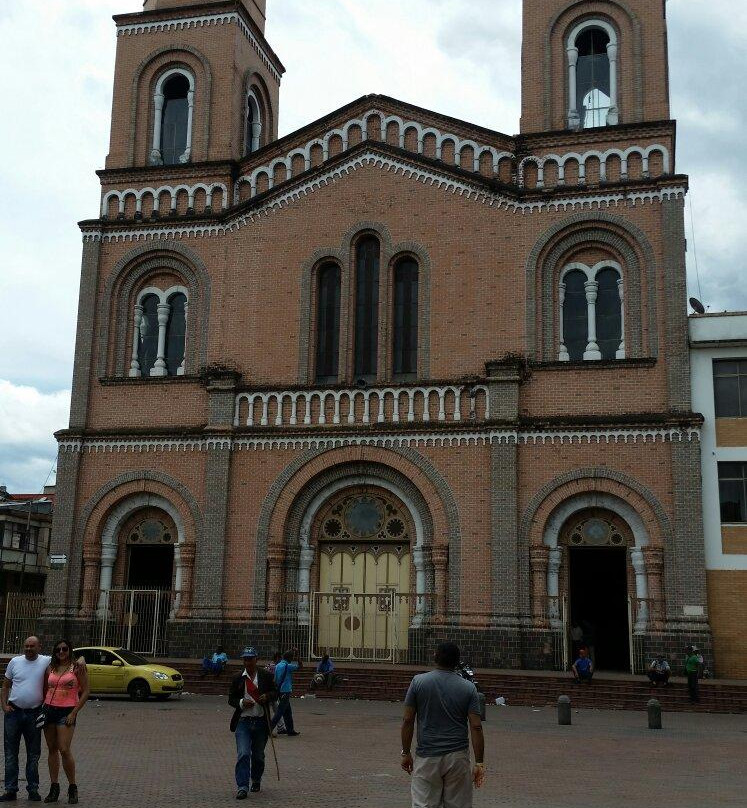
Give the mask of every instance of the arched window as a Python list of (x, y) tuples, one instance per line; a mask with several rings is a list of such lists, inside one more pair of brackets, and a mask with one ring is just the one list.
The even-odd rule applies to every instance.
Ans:
[(165, 73), (157, 83), (155, 95), (155, 116), (153, 142), (150, 160), (151, 164), (162, 164), (169, 165), (189, 162), (191, 157), (193, 109), (194, 105), (194, 80), (190, 73), (177, 69)]
[(338, 265), (331, 263), (321, 266), (318, 275), (317, 304), (316, 374), (316, 382), (322, 384), (333, 384), (338, 381), (339, 367), (340, 296), (340, 269)]
[(258, 150), (261, 146), (262, 122), (260, 108), (257, 98), (254, 91), (250, 90), (247, 95), (246, 110), (245, 135), (245, 146), (244, 155), (247, 156)]
[(394, 271), (393, 361), (393, 372), (395, 376), (416, 375), (418, 355), (418, 316), (419, 270), (417, 262), (410, 258), (404, 258), (397, 262)]
[(154, 367), (158, 354), (158, 336), (159, 332), (158, 321), (158, 311), (159, 299), (157, 295), (149, 294), (144, 297), (140, 305), (141, 315), (138, 328), (136, 316), (136, 337), (139, 341), (137, 352), (137, 356), (139, 363), (139, 371), (136, 375), (149, 376)]
[(378, 353), (378, 328), (380, 247), (378, 239), (374, 237), (365, 237), (358, 242), (356, 250), (355, 307), (355, 349), (354, 374), (356, 378), (375, 379), (377, 373)]
[(183, 293), (179, 292), (170, 296), (168, 302), (170, 306), (169, 318), (166, 333), (166, 360), (168, 376), (183, 375), (184, 370), (187, 298)]
[(560, 336), (559, 361), (598, 360), (625, 359), (624, 323), (624, 298), (620, 267), (614, 262), (603, 261), (592, 268), (580, 263), (568, 266), (561, 277), (559, 295), (560, 307)]
[(590, 128), (617, 124), (619, 119), (617, 104), (617, 57), (618, 49), (616, 32), (607, 22), (593, 19), (577, 26), (570, 35), (567, 48), (569, 71), (568, 105), (568, 124), (570, 128)]
[(597, 273), (596, 278), (598, 289), (596, 305), (597, 343), (603, 360), (610, 360), (624, 357), (624, 348), (622, 330), (622, 312), (621, 295), (622, 283), (618, 272), (611, 268), (604, 268)]
[[(585, 273), (579, 270), (574, 270), (565, 275), (563, 284), (561, 285), (562, 327), (560, 359), (566, 361), (579, 361), (583, 359), (588, 344), (588, 320), (586, 292), (584, 287), (587, 280)], [(566, 351), (564, 356), (563, 345)]]
[(134, 317), (132, 351), (129, 376), (134, 377), (151, 377), (185, 375), (185, 363), (187, 299), (186, 290), (182, 287), (175, 287), (165, 292), (153, 287), (141, 291), (134, 308)]

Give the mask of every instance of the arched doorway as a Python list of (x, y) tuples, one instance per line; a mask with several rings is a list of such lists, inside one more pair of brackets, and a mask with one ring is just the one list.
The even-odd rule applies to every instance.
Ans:
[(139, 590), (171, 590), (173, 585), (174, 561), (174, 550), (177, 539), (177, 529), (170, 516), (159, 508), (148, 508), (134, 513), (123, 527), (124, 545), (127, 549), (126, 562), (126, 583), (125, 588)]
[(312, 599), (315, 652), (330, 654), (338, 659), (385, 660), (397, 661), (408, 648), (408, 632), (412, 615), (410, 594), (414, 588), (410, 546), (415, 534), (411, 516), (407, 508), (392, 492), (379, 488), (354, 487), (343, 490), (332, 496), (319, 511), (313, 523), (312, 540), (318, 548), (317, 571), (318, 588)]
[(567, 594), (567, 607), (569, 638), (571, 645), (571, 656), (574, 660), (581, 646), (587, 646), (597, 669), (615, 671), (630, 670), (630, 646), (629, 597), (635, 590), (628, 549), (634, 544), (631, 530), (624, 520), (616, 514), (603, 509), (589, 509), (575, 514), (565, 523), (558, 542), (567, 549), (564, 589)]

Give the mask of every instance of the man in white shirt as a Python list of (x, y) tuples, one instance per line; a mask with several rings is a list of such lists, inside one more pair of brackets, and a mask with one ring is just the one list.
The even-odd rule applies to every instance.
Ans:
[(246, 647), (241, 655), (245, 670), (232, 680), (229, 696), (229, 702), (234, 709), (230, 727), (232, 732), (236, 733), (237, 761), (235, 771), (237, 790), (236, 799), (242, 800), (247, 798), (249, 792), (259, 792), (261, 788), (261, 780), (265, 766), (265, 748), (269, 735), (269, 717), (267, 713), (267, 705), (278, 697), (273, 675), (257, 666), (258, 656), (257, 651), (252, 647)]
[(26, 750), (26, 774), (28, 797), (29, 801), (40, 801), (38, 765), (41, 749), (41, 729), (35, 726), (43, 700), (43, 688), (45, 672), (52, 658), (40, 654), (40, 643), (37, 637), (31, 636), (24, 641), (24, 654), (11, 659), (6, 669), (1, 694), (4, 723), (5, 793), (0, 796), (0, 803), (17, 800), (18, 784), (20, 740), (24, 739)]

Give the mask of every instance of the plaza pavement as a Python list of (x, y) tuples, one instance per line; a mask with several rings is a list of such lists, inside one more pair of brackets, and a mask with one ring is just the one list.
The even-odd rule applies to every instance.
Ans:
[[(572, 727), (558, 727), (554, 709), (489, 707), (486, 728), (487, 783), (475, 798), (475, 808), (516, 805), (525, 808), (647, 808), (654, 805), (676, 808), (711, 808), (747, 805), (747, 716), (679, 713), (664, 716), (664, 730), (648, 731), (644, 712), (574, 710)], [(81, 714), (74, 744), (82, 805), (112, 808), (196, 808), (237, 805), (233, 783), (234, 743), (227, 726), (232, 711), (221, 697), (185, 696), (179, 700), (134, 704), (125, 699), (94, 699)], [(300, 737), (276, 739), (283, 781), (278, 785), (268, 744), (268, 766), (261, 793), (244, 802), (274, 808), (409, 808), (409, 780), (399, 767), (401, 705), (396, 703), (305, 699), (293, 702)], [(44, 795), (49, 784), (44, 747), (40, 769)], [(25, 782), (21, 782), (20, 804), (25, 804)]]

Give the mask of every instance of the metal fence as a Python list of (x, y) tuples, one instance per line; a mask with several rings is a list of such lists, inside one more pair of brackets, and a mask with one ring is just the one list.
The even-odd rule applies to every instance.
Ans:
[(25, 638), (36, 633), (37, 629), (37, 623), (41, 615), (44, 604), (44, 595), (38, 594), (14, 593), (8, 593), (6, 597), (6, 604), (3, 624), (2, 647), (2, 653), (9, 654), (21, 653)]
[(178, 607), (179, 593), (167, 590), (106, 590), (101, 593), (101, 598), (92, 627), (91, 642), (97, 645), (124, 648), (134, 652), (154, 657), (167, 655), (166, 628), (169, 617), (174, 614)]
[(341, 592), (286, 593), (281, 596), (280, 648), (297, 648), (305, 651), (310, 659), (317, 659), (327, 652), (338, 662), (350, 661), (404, 663), (420, 663), (429, 646), (429, 617), (432, 613), (433, 600), (431, 596), (396, 593), (392, 591), (373, 594)]

